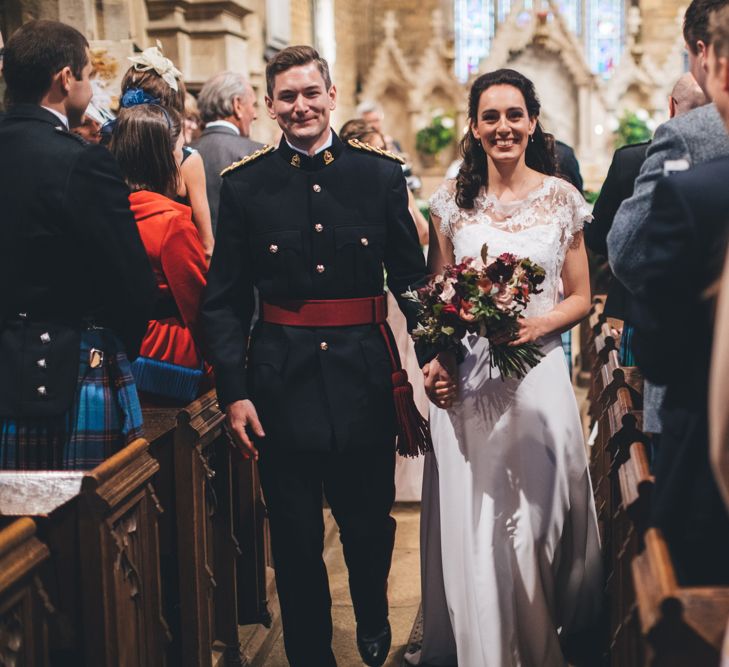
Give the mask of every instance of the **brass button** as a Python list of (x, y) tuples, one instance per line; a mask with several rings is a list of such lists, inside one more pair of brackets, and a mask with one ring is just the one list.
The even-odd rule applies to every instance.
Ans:
[(318, 264), (316, 267), (316, 271), (321, 274), (322, 273), (325, 271), (325, 266), (321, 264)]
[(44, 368), (44, 370), (47, 366), (47, 363), (45, 358), (39, 358), (36, 363), (39, 368)]
[(19, 314), (18, 312), (18, 317), (23, 320), (26, 320), (28, 316), (26, 312), (20, 312)]
[(47, 390), (45, 386), (39, 386), (37, 389), (37, 391), (38, 395), (42, 396), (46, 396), (47, 394)]
[(369, 242), (368, 239), (365, 237), (364, 237), (360, 239), (360, 241), (361, 245), (366, 247), (366, 245), (367, 247)]
[(269, 252), (273, 254), (275, 254), (277, 253), (279, 249), (278, 245), (274, 244), (271, 244), (269, 247)]
[(328, 350), (328, 344), (326, 341), (322, 341), (320, 344), (320, 348), (323, 352), (324, 351)]
[(321, 192), (322, 189), (320, 185), (318, 184), (314, 184), (313, 187), (313, 191), (317, 193)]
[(320, 233), (321, 232), (322, 232), (324, 228), (322, 224), (318, 223), (314, 226), (315, 231)]
[(42, 343), (46, 344), (51, 342), (51, 337), (49, 333), (45, 332), (40, 335), (40, 339)]

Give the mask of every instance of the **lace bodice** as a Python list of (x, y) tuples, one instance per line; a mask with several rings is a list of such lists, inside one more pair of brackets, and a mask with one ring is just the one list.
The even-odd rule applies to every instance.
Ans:
[(446, 180), (430, 199), (431, 213), (441, 219), (441, 232), (452, 240), (456, 262), (466, 257), (478, 257), (483, 244), (487, 242), (490, 257), (494, 258), (505, 252), (528, 258), (542, 266), (546, 273), (542, 293), (533, 297), (525, 314), (529, 316), (541, 315), (551, 310), (558, 301), (561, 272), (567, 250), (581, 232), (584, 224), (592, 218), (589, 206), (579, 192), (568, 182), (556, 177), (546, 177), (542, 184), (521, 200), (502, 202), (483, 191), (475, 198), (474, 209), (460, 209), (455, 202), (455, 180)]

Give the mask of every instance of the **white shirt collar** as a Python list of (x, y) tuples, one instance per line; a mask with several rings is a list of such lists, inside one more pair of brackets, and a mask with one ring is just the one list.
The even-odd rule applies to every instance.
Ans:
[(65, 115), (54, 109), (46, 106), (42, 106), (42, 108), (48, 111), (56, 116), (62, 123), (65, 129), (69, 130), (69, 124), (68, 119)]
[(233, 130), (236, 134), (240, 136), (240, 132), (239, 128), (232, 123), (228, 121), (224, 120), (215, 120), (205, 124), (206, 129), (212, 127), (224, 127)]
[[(315, 151), (314, 155), (318, 154), (323, 151), (331, 147), (333, 142), (333, 134), (330, 128), (328, 140), (321, 146)], [(309, 154), (305, 151), (297, 147), (292, 144), (286, 138), (286, 142), (291, 149), (305, 156), (309, 157)]]

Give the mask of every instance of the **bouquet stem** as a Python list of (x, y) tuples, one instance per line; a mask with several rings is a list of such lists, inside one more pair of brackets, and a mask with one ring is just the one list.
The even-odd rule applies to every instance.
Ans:
[(536, 343), (527, 343), (514, 347), (504, 343), (502, 344), (492, 345), (490, 349), (490, 364), (491, 368), (498, 368), (502, 381), (509, 377), (514, 377), (521, 379), (526, 375), (528, 371), (539, 363), (544, 354)]

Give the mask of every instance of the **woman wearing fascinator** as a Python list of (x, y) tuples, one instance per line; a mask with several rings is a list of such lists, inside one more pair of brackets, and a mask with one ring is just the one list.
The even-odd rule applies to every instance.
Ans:
[[(164, 56), (158, 46), (145, 49), (142, 53), (128, 58), (133, 64), (125, 74), (121, 82), (122, 96), (120, 102), (121, 109), (141, 104), (158, 104), (164, 108), (173, 110), (184, 117), (186, 91), (181, 72), (175, 67), (171, 60)], [(177, 201), (189, 205), (192, 209), (192, 218), (199, 234), (208, 262), (211, 256), (214, 244), (209, 206), (206, 191), (204, 167), (202, 158), (198, 152), (188, 146), (184, 146), (179, 187), (176, 196)]]

